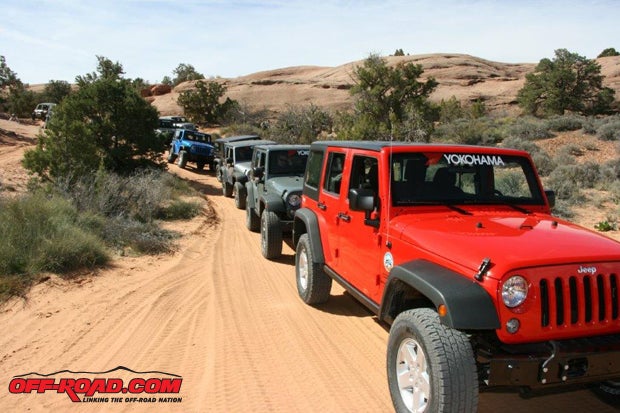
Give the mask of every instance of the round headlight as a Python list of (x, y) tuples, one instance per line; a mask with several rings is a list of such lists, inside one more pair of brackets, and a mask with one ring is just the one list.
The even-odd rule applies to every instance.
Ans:
[(293, 207), (298, 207), (301, 203), (301, 197), (295, 193), (288, 198), (288, 203)]
[(502, 287), (502, 298), (505, 305), (510, 308), (513, 308), (518, 306), (524, 302), (527, 296), (528, 289), (527, 282), (523, 277), (517, 275), (509, 278), (505, 281)]

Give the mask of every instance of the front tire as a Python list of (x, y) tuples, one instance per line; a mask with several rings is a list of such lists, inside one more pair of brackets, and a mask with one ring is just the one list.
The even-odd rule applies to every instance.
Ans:
[(264, 210), (261, 216), (261, 226), (260, 230), (261, 234), (261, 251), (263, 256), (268, 259), (273, 259), (281, 256), (282, 248), (282, 228), (280, 218), (272, 211)]
[(620, 407), (620, 380), (614, 380), (612, 381), (608, 381), (602, 382), (597, 384), (597, 387), (593, 389), (594, 393), (602, 400), (606, 403), (612, 406), (616, 407)]
[(466, 334), (442, 325), (436, 312), (427, 308), (421, 308), (405, 311), (398, 316), (391, 327), (388, 343), (387, 356), (387, 372), (389, 389), (396, 412), (401, 413), (424, 411), (429, 412), (477, 412), (478, 396), (478, 387), (477, 372), (472, 348)]
[(238, 209), (245, 209), (246, 205), (246, 201), (247, 193), (245, 186), (243, 184), (239, 182), (235, 182), (234, 187), (234, 191), (235, 204)]
[(256, 214), (255, 209), (250, 207), (246, 200), (246, 228), (253, 232), (258, 232), (260, 228), (260, 219)]
[(178, 161), (178, 166), (183, 169), (186, 165), (188, 160), (188, 155), (187, 151), (183, 150), (179, 152)]
[(177, 157), (174, 153), (174, 149), (172, 145), (169, 150), (169, 153), (167, 158), (167, 162), (171, 164), (174, 163)]
[(222, 180), (222, 186), (223, 194), (224, 196), (229, 198), (232, 197), (233, 187), (229, 182)]
[(302, 234), (299, 239), (296, 250), (295, 263), (297, 290), (300, 297), (306, 304), (313, 305), (324, 303), (329, 299), (331, 289), (332, 279), (322, 270), (322, 264), (315, 261), (311, 248), (308, 234)]

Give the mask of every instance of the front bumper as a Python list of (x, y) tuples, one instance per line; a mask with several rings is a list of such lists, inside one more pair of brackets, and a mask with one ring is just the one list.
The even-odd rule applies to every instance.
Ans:
[(534, 388), (562, 385), (578, 384), (620, 379), (620, 334), (584, 339), (553, 341), (528, 345), (522, 345), (504, 346), (501, 351), (487, 351), (478, 349), (478, 362), (482, 368), (480, 372), (482, 381), (491, 387), (500, 386), (516, 386)]

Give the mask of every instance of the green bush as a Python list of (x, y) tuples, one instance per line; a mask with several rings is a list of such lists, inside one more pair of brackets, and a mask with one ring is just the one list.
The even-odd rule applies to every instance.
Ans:
[(543, 151), (533, 142), (521, 138), (511, 137), (506, 139), (502, 143), (502, 147), (524, 150), (530, 154), (538, 171), (541, 176), (548, 176), (556, 167), (556, 163), (549, 155), (549, 154)]
[(40, 193), (17, 199), (0, 201), (0, 274), (17, 274), (29, 276), (44, 271), (64, 272), (83, 267), (91, 267), (106, 263), (109, 258), (103, 243), (90, 233), (84, 230), (79, 223), (77, 210), (67, 201), (58, 197), (49, 198)]
[(0, 198), (0, 301), (14, 295), (21, 295), (32, 284), (39, 273), (49, 271), (62, 274), (80, 268), (90, 268), (103, 265), (110, 260), (109, 250), (114, 250), (121, 254), (155, 254), (174, 250), (174, 239), (179, 236), (175, 232), (159, 228), (156, 219), (190, 219), (201, 212), (201, 203), (179, 200), (180, 196), (191, 195), (195, 193), (188, 183), (170, 174), (155, 170), (145, 170), (128, 177), (102, 171), (93, 176), (84, 176), (77, 179), (59, 179), (52, 185), (31, 187), (31, 193), (20, 198), (6, 199)]
[(168, 220), (181, 220), (190, 219), (198, 215), (202, 211), (202, 206), (198, 203), (194, 202), (190, 202), (182, 200), (174, 200), (168, 205), (160, 208), (157, 213), (157, 218)]
[(509, 129), (510, 136), (528, 140), (538, 140), (550, 138), (552, 136), (549, 131), (549, 127), (546, 122), (530, 117), (518, 118), (517, 120)]
[(563, 131), (573, 131), (577, 130), (582, 129), (586, 118), (580, 116), (574, 115), (562, 115), (560, 116), (554, 116), (550, 118), (546, 121), (548, 129), (552, 131), (562, 132)]
[(616, 141), (620, 140), (620, 120), (613, 120), (603, 125), (599, 128), (597, 132), (597, 136), (600, 140), (607, 141)]
[(559, 165), (549, 176), (548, 183), (552, 189), (556, 191), (556, 196), (560, 199), (576, 201), (582, 198), (580, 191), (581, 188), (592, 188), (600, 179), (601, 175), (599, 165), (591, 162), (580, 165)]

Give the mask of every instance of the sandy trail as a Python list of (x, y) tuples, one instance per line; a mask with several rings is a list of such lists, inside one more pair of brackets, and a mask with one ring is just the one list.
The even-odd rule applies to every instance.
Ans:
[[(174, 164), (170, 170), (191, 181), (204, 194), (207, 213), (191, 221), (173, 225), (183, 235), (177, 253), (152, 257), (128, 257), (116, 259), (112, 267), (68, 282), (53, 276), (48, 281), (33, 288), (27, 301), (15, 300), (0, 308), (0, 412), (146, 411), (188, 412), (392, 412), (385, 374), (385, 355), (388, 333), (373, 316), (338, 286), (334, 285), (330, 302), (317, 308), (305, 305), (297, 296), (294, 274), (294, 251), (285, 244), (283, 257), (277, 261), (266, 261), (260, 254), (259, 235), (245, 229), (245, 213), (234, 207), (234, 201), (222, 196), (219, 184), (211, 174), (179, 169)], [(180, 404), (100, 403), (71, 403), (67, 395), (54, 393), (10, 394), (7, 389), (12, 377), (30, 372), (49, 373), (67, 369), (74, 371), (105, 371), (123, 365), (136, 371), (162, 371), (183, 377)], [(485, 393), (480, 396), (480, 412), (494, 412), (499, 410), (539, 412), (614, 412), (586, 390), (567, 394), (554, 394), (525, 400), (512, 393)]]

